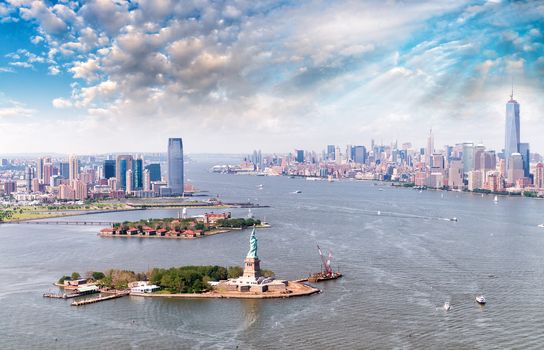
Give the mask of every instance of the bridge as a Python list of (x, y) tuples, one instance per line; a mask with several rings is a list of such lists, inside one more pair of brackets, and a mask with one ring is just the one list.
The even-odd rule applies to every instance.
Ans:
[(56, 221), (48, 220), (46, 221), (22, 221), (12, 222), (10, 223), (17, 224), (26, 224), (49, 225), (78, 225), (99, 226), (112, 226), (117, 222), (105, 221), (60, 221), (62, 220)]

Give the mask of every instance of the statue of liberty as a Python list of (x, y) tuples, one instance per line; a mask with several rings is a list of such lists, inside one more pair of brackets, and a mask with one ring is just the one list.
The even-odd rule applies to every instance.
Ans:
[(250, 236), (250, 249), (247, 255), (247, 258), (253, 258), (257, 259), (258, 258), (257, 253), (257, 247), (258, 249), (257, 243), (257, 239), (255, 233), (256, 229), (254, 225), (252, 232)]

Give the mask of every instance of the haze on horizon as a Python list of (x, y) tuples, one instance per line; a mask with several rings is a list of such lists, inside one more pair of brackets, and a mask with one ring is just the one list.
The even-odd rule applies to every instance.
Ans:
[(370, 144), (371, 138), (379, 142), (411, 142), (416, 147), (423, 146), (430, 127), (434, 130), (436, 147), (470, 141), (500, 150), (504, 142), (504, 116), (513, 78), (515, 99), (521, 104), (521, 137), (535, 152), (544, 153), (544, 122), (544, 1), (375, 1), (241, 1), (99, 0), (82, 2), (9, 0), (0, 3), (0, 154), (48, 152), (90, 154), (126, 151), (165, 152), (168, 137), (183, 137), (187, 153), (247, 153), (256, 148), (268, 152), (288, 152), (296, 148), (320, 151), (328, 144)]

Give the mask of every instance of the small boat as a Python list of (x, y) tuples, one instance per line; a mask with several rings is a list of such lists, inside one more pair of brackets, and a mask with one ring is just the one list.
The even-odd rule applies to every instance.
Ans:
[(450, 218), (449, 221), (456, 222), (459, 220), (455, 217), (452, 218)]
[(377, 189), (380, 191), (384, 191), (384, 189), (382, 188)]
[(544, 228), (544, 222), (543, 224), (539, 224), (538, 227), (543, 228)]
[(485, 305), (486, 304), (486, 300), (484, 296), (482, 295), (480, 295), (475, 298), (475, 299), (477, 303), (481, 305)]
[(499, 196), (495, 195), (493, 201), (496, 203), (498, 203), (498, 197)]
[(449, 302), (445, 302), (443, 306), (443, 308), (445, 311), (449, 311), (451, 308), (451, 306)]
[(381, 215), (381, 211), (378, 210), (377, 213), (377, 215)]
[(299, 194), (303, 192), (301, 190), (297, 190), (292, 192), (294, 194)]

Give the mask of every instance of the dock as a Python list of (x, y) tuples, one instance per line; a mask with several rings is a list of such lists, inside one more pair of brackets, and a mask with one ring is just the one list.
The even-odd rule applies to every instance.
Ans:
[(55, 221), (53, 220), (41, 221), (37, 221), (31, 220), (33, 221), (15, 221), (10, 223), (17, 224), (25, 224), (48, 225), (78, 225), (101, 226), (112, 226), (116, 222), (106, 221), (77, 221), (59, 220)]
[(75, 301), (70, 304), (73, 306), (81, 306), (95, 303), (108, 300), (119, 298), (129, 295), (129, 291), (122, 291), (124, 292), (119, 292), (111, 295), (103, 296), (79, 301)]

